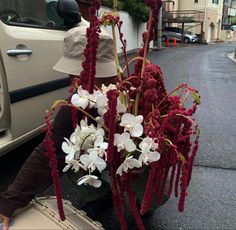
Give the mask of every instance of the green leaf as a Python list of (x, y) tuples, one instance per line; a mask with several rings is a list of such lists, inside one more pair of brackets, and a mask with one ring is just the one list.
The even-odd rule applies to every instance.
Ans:
[(198, 93), (196, 92), (192, 92), (191, 94), (194, 101), (199, 105), (201, 104), (201, 99)]
[(200, 135), (200, 129), (199, 128), (195, 128), (196, 136), (199, 137)]
[(180, 158), (183, 163), (187, 161), (186, 160), (184, 156), (180, 153), (179, 152)]

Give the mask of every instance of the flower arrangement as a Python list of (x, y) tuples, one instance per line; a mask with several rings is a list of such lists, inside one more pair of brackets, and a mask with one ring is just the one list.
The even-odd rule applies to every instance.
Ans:
[[(160, 0), (146, 0), (145, 4), (151, 8), (147, 29), (143, 34), (143, 47), (135, 58), (128, 61), (126, 53), (126, 41), (123, 37), (122, 31), (122, 23), (116, 11), (105, 13), (101, 19), (96, 18), (96, 11), (100, 8), (99, 0), (94, 0), (90, 9), (90, 26), (87, 31), (87, 46), (84, 52), (85, 58), (83, 65), (84, 69), (81, 73), (80, 78), (74, 81), (71, 87), (71, 102), (57, 101), (46, 116), (47, 128), (47, 139), (46, 144), (51, 167), (53, 180), (58, 199), (58, 205), (60, 216), (64, 220), (64, 214), (61, 199), (61, 193), (56, 165), (55, 149), (53, 148), (52, 135), (51, 115), (61, 106), (69, 106), (73, 109), (72, 118), (75, 129), (71, 136), (62, 143), (62, 149), (66, 155), (64, 172), (72, 168), (75, 172), (82, 170), (86, 173), (78, 181), (78, 185), (84, 184), (98, 188), (102, 185), (101, 177), (104, 171), (108, 172), (110, 185), (113, 196), (114, 207), (122, 229), (128, 229), (124, 215), (125, 195), (127, 195), (131, 211), (139, 229), (144, 229), (141, 216), (148, 211), (153, 201), (160, 206), (167, 185), (167, 196), (171, 196), (173, 189), (176, 197), (180, 193), (178, 208), (183, 212), (187, 188), (190, 182), (194, 158), (198, 148), (199, 132), (198, 125), (192, 117), (201, 101), (197, 91), (185, 84), (178, 86), (168, 94), (165, 88), (162, 71), (159, 66), (151, 63), (147, 58), (150, 42), (154, 36), (154, 26), (157, 22), (158, 13), (162, 3)], [(117, 68), (117, 76), (116, 83), (98, 88), (95, 84), (96, 51), (98, 44), (100, 25), (111, 26), (113, 34), (114, 52)], [(115, 29), (116, 25), (118, 29), (126, 64), (122, 70), (119, 64), (116, 46)], [(145, 185), (141, 200), (141, 206), (138, 210), (136, 203), (136, 191), (132, 185), (139, 180), (144, 180)], [(77, 109), (84, 114), (84, 118), (78, 123), (76, 115)], [(135, 62), (134, 72), (130, 74), (129, 64)], [(92, 109), (97, 111), (97, 115), (93, 116), (88, 112)], [(189, 103), (191, 98), (192, 106), (188, 107)], [(144, 171), (148, 176), (143, 178)], [(114, 1), (114, 7), (118, 3)], [(89, 123), (88, 119), (94, 121)]]

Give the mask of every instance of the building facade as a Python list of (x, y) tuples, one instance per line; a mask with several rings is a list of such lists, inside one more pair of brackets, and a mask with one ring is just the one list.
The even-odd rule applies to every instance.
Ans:
[(236, 25), (236, 0), (224, 0), (223, 12), (222, 23), (222, 29), (225, 30), (229, 30), (231, 25)]
[[(223, 10), (224, 0), (174, 0), (169, 2), (165, 1), (163, 6), (164, 14), (168, 15), (172, 14), (172, 18), (176, 18), (178, 23), (171, 23), (172, 27), (173, 26), (183, 27), (183, 23), (186, 30), (189, 30), (208, 42), (210, 42), (222, 39), (221, 32)], [(171, 19), (170, 22), (174, 22)], [(183, 22), (179, 22), (182, 20)]]
[[(192, 10), (201, 11), (205, 13), (204, 16), (203, 29), (204, 35), (204, 39), (208, 42), (210, 42), (222, 39), (221, 36), (222, 15), (223, 11), (223, 1), (225, 0), (179, 0), (179, 10)], [(197, 27), (193, 27), (194, 32), (198, 34), (200, 33), (200, 25), (195, 26)]]

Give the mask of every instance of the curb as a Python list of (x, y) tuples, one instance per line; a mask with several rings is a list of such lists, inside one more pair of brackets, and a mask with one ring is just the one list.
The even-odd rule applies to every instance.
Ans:
[(234, 58), (235, 54), (235, 52), (230, 53), (226, 54), (226, 56), (236, 63), (236, 59)]

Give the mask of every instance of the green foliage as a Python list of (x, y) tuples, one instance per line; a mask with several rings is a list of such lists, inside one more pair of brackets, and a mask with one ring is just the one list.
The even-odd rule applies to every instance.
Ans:
[(192, 92), (191, 94), (194, 101), (199, 105), (201, 104), (201, 99), (198, 93), (196, 92)]
[[(137, 22), (145, 22), (148, 20), (149, 12), (149, 8), (144, 4), (144, 0), (119, 0), (118, 3), (118, 8), (121, 10), (127, 11)], [(103, 6), (112, 7), (113, 5), (113, 0), (103, 0), (101, 1)]]
[(149, 12), (149, 8), (145, 5), (143, 0), (126, 0), (123, 6), (123, 10), (127, 11), (136, 21), (141, 22), (146, 22), (148, 20)]
[(101, 0), (102, 5), (108, 7), (112, 8), (113, 4), (113, 0)]

